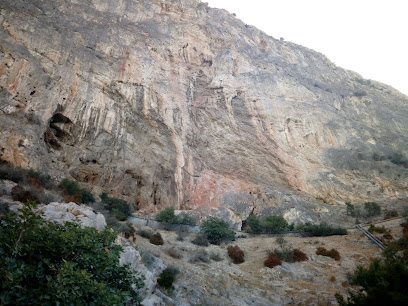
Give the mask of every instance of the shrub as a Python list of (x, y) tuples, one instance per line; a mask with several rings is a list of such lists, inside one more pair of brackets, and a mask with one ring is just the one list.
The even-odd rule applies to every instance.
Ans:
[(119, 259), (122, 248), (114, 243), (117, 234), (108, 229), (99, 232), (94, 228), (83, 228), (77, 223), (68, 222), (61, 224), (43, 220), (39, 214), (34, 212), (35, 204), (30, 202), (21, 209), (19, 215), (11, 213), (1, 217), (0, 228), (0, 248), (2, 255), (0, 259), (0, 304), (17, 305), (86, 305), (92, 303), (96, 305), (110, 304), (123, 305), (127, 303), (138, 303), (140, 299), (134, 289), (141, 288), (143, 284), (141, 280), (135, 277), (128, 266), (119, 266)]
[(137, 234), (144, 238), (149, 239), (153, 236), (153, 232), (149, 230), (143, 229), (141, 229), (137, 231)]
[(196, 223), (195, 219), (191, 217), (186, 214), (181, 214), (178, 216), (175, 215), (175, 212), (173, 208), (165, 208), (165, 209), (159, 212), (156, 217), (156, 220), (163, 223), (168, 224), (178, 224), (189, 225), (193, 226), (197, 224)]
[(132, 213), (133, 212), (131, 206), (124, 200), (117, 198), (113, 198), (109, 197), (107, 193), (103, 192), (100, 196), (101, 200), (105, 207), (111, 214), (115, 215), (116, 218), (121, 221), (125, 221)]
[(330, 251), (323, 247), (318, 247), (316, 251), (316, 254), (319, 255), (330, 257), (336, 260), (337, 261), (339, 261), (341, 257), (340, 256), (339, 252), (335, 249), (334, 248), (330, 250)]
[(307, 261), (308, 259), (305, 253), (304, 253), (300, 250), (298, 249), (294, 249), (293, 252), (293, 260), (294, 262), (298, 262)]
[(344, 203), (346, 204), (346, 215), (351, 215), (349, 216), (355, 217), (355, 209), (354, 205), (353, 205), (349, 202)]
[(165, 208), (165, 209), (159, 212), (156, 217), (156, 220), (160, 222), (171, 224), (179, 224), (177, 216), (175, 216), (174, 209), (172, 208)]
[(264, 263), (264, 266), (271, 268), (276, 267), (274, 266), (280, 265), (282, 264), (282, 260), (277, 256), (273, 253), (270, 253), (270, 254), (267, 259)]
[(214, 244), (218, 244), (222, 242), (223, 241), (231, 240), (235, 238), (235, 232), (229, 229), (229, 224), (226, 222), (220, 219), (213, 217), (208, 217), (203, 223), (201, 226), (201, 231), (206, 234), (208, 239), (210, 243)]
[(92, 193), (87, 190), (81, 190), (82, 195), (81, 198), (81, 202), (86, 204), (95, 202), (95, 198), (93, 197)]
[(205, 249), (201, 248), (195, 252), (192, 256), (189, 261), (192, 263), (201, 262), (209, 263), (210, 261), (209, 255), (207, 251)]
[(261, 234), (263, 231), (264, 230), (262, 226), (261, 221), (258, 217), (254, 215), (250, 215), (246, 220), (246, 225), (249, 227), (248, 232), (252, 233), (253, 234)]
[(163, 239), (160, 233), (156, 232), (158, 233), (153, 234), (149, 240), (150, 243), (156, 245), (163, 245), (164, 243)]
[(363, 204), (366, 211), (368, 217), (378, 216), (381, 215), (381, 208), (378, 203), (374, 202), (367, 202)]
[(273, 253), (283, 261), (288, 262), (294, 262), (293, 257), (293, 251), (291, 250), (284, 250), (274, 249), (274, 251)]
[(84, 203), (88, 204), (89, 203), (94, 203), (95, 201), (94, 197), (93, 196), (88, 190), (82, 189), (81, 189), (79, 185), (76, 181), (67, 179), (68, 178), (64, 178), (60, 183), (59, 186), (62, 190), (64, 195), (64, 200), (68, 202), (74, 202), (78, 204)]
[(374, 232), (381, 233), (385, 233), (387, 231), (385, 227), (383, 226), (379, 227), (378, 225), (378, 227), (372, 224), (371, 224), (368, 230), (371, 233), (376, 233)]
[(264, 219), (261, 224), (264, 229), (265, 233), (281, 233), (287, 230), (288, 226), (289, 226), (287, 222), (283, 217), (284, 216), (276, 215), (274, 216), (269, 216)]
[(204, 246), (205, 247), (209, 245), (209, 242), (206, 234), (204, 233), (198, 233), (195, 237), (191, 242), (196, 245), (200, 246)]
[(245, 261), (245, 256), (244, 251), (239, 248), (240, 247), (236, 245), (232, 246), (230, 244), (227, 249), (229, 257), (232, 259), (234, 264), (238, 264), (246, 262)]
[(184, 213), (181, 213), (179, 217), (179, 224), (186, 225), (195, 226), (196, 224), (196, 220), (192, 217)]
[(23, 203), (27, 202), (28, 201), (33, 201), (38, 202), (39, 200), (37, 196), (33, 190), (27, 189), (23, 187), (24, 186), (17, 184), (19, 185), (14, 186), (11, 191), (11, 195), (13, 200), (22, 202)]
[(16, 183), (20, 183), (25, 181), (27, 176), (25, 171), (21, 168), (5, 162), (0, 162), (0, 179), (10, 180)]
[(394, 209), (389, 211), (388, 210), (385, 212), (385, 216), (384, 219), (395, 218), (393, 217), (398, 217), (399, 213), (398, 215), (398, 212)]
[(178, 268), (171, 266), (167, 268), (162, 272), (157, 280), (157, 282), (160, 286), (168, 295), (172, 295), (174, 289), (173, 284), (176, 279), (176, 277), (179, 272)]
[(177, 274), (174, 270), (170, 268), (166, 268), (160, 275), (158, 279), (157, 278), (157, 283), (163, 288), (168, 289), (172, 288)]
[(177, 259), (181, 259), (183, 257), (181, 253), (176, 249), (173, 247), (166, 250), (167, 254), (173, 258)]
[(310, 224), (312, 223), (307, 223), (300, 225), (297, 226), (296, 229), (298, 231), (306, 234), (312, 236), (324, 236), (341, 235), (345, 235), (347, 234), (347, 230), (343, 228), (339, 227), (333, 227), (323, 222), (323, 223), (316, 225)]
[(354, 273), (350, 276), (352, 284), (357, 287), (354, 292), (349, 291), (346, 301), (339, 293), (335, 295), (339, 305), (407, 305), (408, 301), (408, 292), (405, 285), (408, 283), (408, 265), (406, 260), (399, 258), (398, 260), (391, 257), (384, 260), (374, 259), (367, 268), (362, 266), (358, 266)]

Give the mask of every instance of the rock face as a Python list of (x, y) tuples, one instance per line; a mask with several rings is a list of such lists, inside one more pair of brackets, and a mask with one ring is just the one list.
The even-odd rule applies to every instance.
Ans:
[[(329, 204), (403, 197), (408, 195), (408, 169), (392, 163), (386, 158), (396, 153), (407, 154), (408, 132), (408, 98), (386, 85), (363, 79), (358, 74), (338, 68), (323, 55), (295, 44), (277, 40), (242, 22), (224, 10), (212, 9), (198, 0), (81, 0), (30, 1), (18, 0), (3, 0), (0, 5), (0, 158), (11, 163), (48, 172), (59, 179), (68, 174), (97, 193), (103, 190), (125, 198), (138, 209), (150, 210), (170, 206), (180, 209), (197, 209), (209, 214), (217, 214), (235, 221), (245, 219), (249, 214), (285, 204), (289, 207), (316, 199)], [(395, 155), (401, 165), (404, 161), (399, 155)]]

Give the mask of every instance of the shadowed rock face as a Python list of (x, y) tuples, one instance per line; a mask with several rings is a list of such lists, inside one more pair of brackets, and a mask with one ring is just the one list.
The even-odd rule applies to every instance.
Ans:
[(318, 199), (326, 203), (373, 200), (408, 196), (408, 169), (377, 157), (408, 152), (408, 98), (386, 85), (362, 79), (358, 74), (337, 67), (321, 54), (295, 44), (277, 40), (254, 28), (246, 25), (224, 10), (212, 9), (197, 0), (164, 1), (108, 0), (3, 0), (0, 4), (0, 158), (24, 167), (32, 167), (62, 178), (66, 173), (98, 192), (104, 190), (127, 199), (137, 208), (148, 210), (169, 206), (184, 209), (200, 209), (204, 212), (239, 220), (245, 218), (253, 211), (257, 212), (287, 202), (297, 204)]

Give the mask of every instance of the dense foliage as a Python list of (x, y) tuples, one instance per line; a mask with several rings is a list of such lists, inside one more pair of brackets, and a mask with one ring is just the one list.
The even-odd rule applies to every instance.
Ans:
[(343, 235), (347, 235), (347, 231), (345, 228), (339, 227), (335, 227), (323, 222), (323, 223), (319, 224), (315, 224), (307, 223), (296, 226), (296, 231), (303, 233), (310, 236), (324, 236)]
[(131, 287), (139, 288), (143, 286), (142, 281), (134, 276), (128, 266), (119, 266), (119, 255), (122, 250), (120, 246), (113, 244), (117, 234), (109, 229), (99, 232), (93, 228), (81, 228), (79, 224), (68, 222), (61, 224), (43, 220), (40, 215), (34, 212), (35, 203), (27, 203), (20, 211), (20, 215), (11, 213), (1, 216), (0, 223), (0, 305), (9, 305), (123, 305), (129, 302), (138, 302), (139, 296)]
[(124, 221), (128, 218), (127, 217), (131, 215), (133, 211), (131, 207), (127, 202), (127, 201), (117, 198), (111, 198), (107, 193), (103, 192), (100, 196), (102, 203), (107, 210), (120, 221)]
[(64, 194), (64, 198), (65, 200), (74, 202), (78, 204), (85, 203), (91, 203), (95, 202), (95, 200), (92, 194), (88, 191), (84, 189), (81, 189), (79, 185), (76, 181), (67, 179), (68, 178), (64, 178), (60, 183), (59, 186), (62, 190)]
[(159, 212), (156, 217), (156, 220), (167, 224), (174, 224), (176, 225), (180, 224), (187, 225), (192, 225), (192, 226), (196, 225), (196, 223), (195, 219), (191, 217), (186, 214), (181, 214), (177, 216), (176, 217), (175, 212), (173, 208), (165, 208), (165, 209)]
[(24, 183), (37, 184), (42, 187), (49, 188), (53, 186), (52, 178), (48, 175), (43, 174), (32, 169), (24, 169), (5, 162), (0, 162), (0, 179), (7, 179), (13, 181), (17, 183)]
[(244, 251), (239, 248), (239, 246), (235, 245), (234, 246), (230, 245), (227, 249), (229, 257), (232, 259), (234, 264), (238, 264), (246, 262), (245, 261), (245, 256)]
[(356, 292), (349, 291), (349, 296), (345, 299), (340, 295), (336, 293), (336, 298), (340, 305), (408, 305), (408, 292), (406, 287), (408, 282), (408, 262), (400, 258), (399, 259), (387, 258), (384, 260), (378, 259), (374, 259), (368, 267), (359, 266), (351, 277), (351, 283), (359, 287)]
[(209, 242), (213, 244), (218, 244), (222, 242), (222, 241), (226, 241), (231, 240), (235, 238), (235, 232), (229, 229), (229, 224), (226, 222), (220, 219), (213, 217), (209, 217), (202, 223), (201, 227), (201, 231), (205, 234), (206, 234)]
[(260, 218), (254, 215), (250, 215), (246, 221), (246, 225), (248, 226), (247, 231), (253, 234), (260, 234), (264, 233), (273, 234), (281, 233), (293, 230), (293, 225), (289, 225), (287, 221), (281, 215), (277, 215), (269, 216), (264, 218)]

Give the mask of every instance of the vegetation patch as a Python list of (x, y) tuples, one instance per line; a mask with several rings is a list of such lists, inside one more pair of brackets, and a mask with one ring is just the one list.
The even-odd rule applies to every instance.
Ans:
[(209, 245), (209, 241), (207, 235), (204, 233), (198, 233), (195, 237), (191, 242), (194, 244), (198, 246), (202, 246), (207, 247)]
[(271, 268), (276, 267), (274, 266), (280, 265), (282, 264), (282, 260), (277, 256), (273, 253), (270, 253), (267, 259), (265, 260), (264, 265), (265, 266)]
[(336, 249), (332, 248), (331, 250), (327, 250), (326, 248), (322, 247), (318, 247), (316, 251), (316, 254), (319, 255), (333, 258), (334, 259), (337, 261), (339, 261), (341, 258), (339, 253)]
[(196, 224), (196, 220), (190, 216), (184, 213), (176, 216), (173, 208), (165, 208), (165, 209), (161, 211), (157, 214), (156, 219), (158, 221), (166, 224), (181, 225), (186, 225), (195, 226)]
[(154, 234), (150, 237), (149, 241), (151, 244), (158, 245), (163, 245), (164, 243), (164, 241), (160, 233), (158, 233), (158, 232)]
[(224, 241), (229, 241), (235, 239), (235, 232), (229, 229), (229, 224), (223, 220), (213, 217), (208, 217), (201, 226), (201, 232), (207, 235), (208, 241), (212, 244), (218, 244)]
[(235, 245), (234, 246), (230, 245), (227, 249), (229, 257), (232, 259), (234, 264), (240, 264), (245, 262), (245, 256), (244, 251), (239, 248), (239, 246)]
[(296, 227), (296, 231), (303, 233), (308, 236), (324, 236), (343, 235), (347, 235), (347, 230), (343, 228), (339, 227), (336, 227), (329, 225), (326, 223), (317, 224), (305, 223), (306, 224), (301, 224)]
[(0, 229), (0, 305), (87, 305), (91, 304), (100, 305), (124, 305), (128, 303), (137, 303), (141, 300), (135, 290), (143, 286), (142, 281), (133, 274), (128, 266), (119, 266), (119, 255), (123, 248), (114, 244), (117, 234), (109, 229), (99, 232), (93, 228), (83, 228), (76, 222), (67, 222), (60, 224), (44, 220), (34, 211), (36, 204), (30, 201), (19, 210), (19, 215), (11, 213), (1, 216)]

